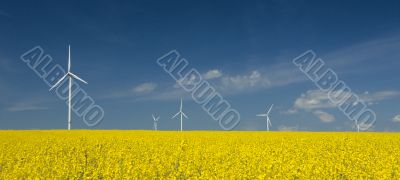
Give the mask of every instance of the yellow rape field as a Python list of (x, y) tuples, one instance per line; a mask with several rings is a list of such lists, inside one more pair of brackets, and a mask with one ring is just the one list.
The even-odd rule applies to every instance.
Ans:
[(72, 131), (0, 131), (0, 179), (400, 179), (400, 133), (324, 133), (298, 132), (232, 132), (198, 131), (179, 132), (163, 131), (121, 131), (76, 130)]

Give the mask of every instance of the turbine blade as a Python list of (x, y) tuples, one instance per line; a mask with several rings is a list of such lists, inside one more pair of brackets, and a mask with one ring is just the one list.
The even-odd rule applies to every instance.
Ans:
[(70, 46), (69, 44), (68, 51), (68, 71), (69, 73), (71, 68), (71, 64), (70, 51)]
[(267, 113), (268, 115), (272, 109), (274, 105), (275, 104), (272, 104), (269, 109)]
[(266, 117), (268, 115), (266, 114), (259, 114), (255, 116), (262, 117)]
[(176, 117), (181, 113), (179, 112), (173, 116), (172, 119)]
[(272, 126), (271, 122), (268, 116), (266, 121), (268, 121), (266, 123), (270, 126)]
[(65, 74), (62, 78), (55, 83), (49, 90), (50, 91), (57, 86), (66, 78), (68, 74)]
[(70, 75), (74, 78), (86, 84), (88, 84), (88, 83), (74, 74), (70, 72), (69, 71), (69, 75)]
[(181, 112), (186, 119), (189, 119), (187, 115), (185, 113)]
[(152, 113), (152, 117), (154, 121), (156, 119), (154, 115)]
[(180, 111), (182, 111), (183, 106), (182, 97), (180, 100)]

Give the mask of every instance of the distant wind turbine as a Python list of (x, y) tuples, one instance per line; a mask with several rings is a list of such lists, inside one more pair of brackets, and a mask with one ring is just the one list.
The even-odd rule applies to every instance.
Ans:
[(269, 131), (270, 126), (272, 126), (269, 116), (270, 113), (273, 107), (273, 104), (272, 104), (266, 114), (259, 114), (256, 116), (262, 117), (266, 117), (267, 125), (267, 131)]
[(180, 100), (180, 108), (179, 112), (172, 117), (172, 119), (178, 116), (179, 114), (180, 116), (181, 130), (182, 132), (183, 130), (183, 118), (184, 116), (187, 120), (188, 118), (184, 112), (183, 113), (183, 108), (182, 97)]
[(152, 114), (152, 116), (154, 124), (154, 130), (158, 131), (157, 130), (157, 124), (160, 117), (161, 116), (156, 116)]
[(50, 91), (54, 88), (58, 86), (64, 79), (69, 78), (69, 91), (68, 108), (68, 130), (72, 129), (71, 128), (71, 110), (72, 96), (71, 92), (72, 86), (72, 80), (75, 79), (76, 79), (86, 84), (88, 84), (88, 83), (74, 74), (70, 71), (71, 69), (71, 60), (70, 45), (68, 48), (68, 71), (55, 85), (50, 88)]
[(356, 118), (355, 123), (357, 130), (357, 132), (360, 132), (360, 124), (359, 124), (357, 119)]

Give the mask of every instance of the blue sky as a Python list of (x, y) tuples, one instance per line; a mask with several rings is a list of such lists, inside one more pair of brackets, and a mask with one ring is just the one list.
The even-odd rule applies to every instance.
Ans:
[[(276, 104), (271, 114), (272, 130), (339, 131), (354, 131), (352, 122), (328, 101), (315, 85), (291, 63), (292, 59), (310, 49), (326, 62), (338, 75), (378, 116), (372, 131), (400, 131), (400, 125), (400, 50), (400, 1), (394, 1), (280, 1), (153, 1), (33, 1), (14, 1), (2, 2), (0, 8), (0, 129), (66, 129), (67, 107), (47, 86), (20, 58), (23, 53), (36, 46), (41, 46), (47, 54), (51, 55), (56, 63), (66, 67), (68, 43), (72, 48), (72, 71), (90, 83), (81, 86), (106, 112), (102, 122), (92, 129), (151, 129), (153, 124), (151, 117), (152, 113), (160, 114), (159, 129), (174, 130), (179, 128), (179, 120), (170, 118), (177, 112), (180, 98), (184, 98), (184, 109), (189, 118), (184, 123), (185, 129), (199, 129), (220, 130), (219, 125), (192, 100), (189, 94), (177, 87), (173, 79), (156, 64), (157, 58), (175, 49), (215, 87), (241, 115), (241, 121), (236, 130), (266, 130), (265, 121), (255, 115), (264, 112), (267, 105)], [(88, 128), (79, 117), (73, 116), (73, 129)]]

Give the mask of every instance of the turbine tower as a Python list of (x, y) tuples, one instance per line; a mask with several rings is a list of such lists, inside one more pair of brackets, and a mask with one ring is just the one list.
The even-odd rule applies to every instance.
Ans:
[(157, 130), (157, 124), (160, 117), (161, 116), (156, 116), (152, 114), (152, 116), (154, 124), (153, 123), (154, 127), (154, 130), (158, 131)]
[(273, 103), (268, 110), (266, 114), (259, 114), (256, 116), (261, 117), (266, 117), (267, 125), (267, 131), (269, 131), (270, 126), (272, 126), (269, 116), (270, 113), (273, 107)]
[(184, 112), (183, 113), (183, 108), (182, 97), (180, 100), (180, 108), (179, 112), (172, 117), (172, 119), (179, 115), (180, 115), (181, 130), (182, 132), (183, 130), (183, 118), (184, 116), (187, 120), (188, 118)]
[(360, 132), (360, 124), (359, 124), (357, 119), (356, 118), (355, 123), (357, 130), (357, 132)]
[(71, 72), (71, 57), (70, 50), (70, 46), (69, 44), (68, 51), (68, 70), (66, 74), (55, 84), (50, 88), (50, 91), (54, 88), (58, 86), (64, 79), (68, 78), (69, 82), (69, 91), (68, 108), (68, 130), (72, 129), (71, 128), (71, 112), (72, 94), (71, 90), (72, 88), (72, 80), (75, 79), (82, 82), (86, 84), (88, 84), (88, 83)]

